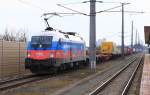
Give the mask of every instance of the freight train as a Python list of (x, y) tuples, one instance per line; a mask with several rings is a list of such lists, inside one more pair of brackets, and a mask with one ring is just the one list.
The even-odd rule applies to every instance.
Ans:
[[(118, 56), (121, 54), (121, 46), (117, 46), (116, 43), (115, 43), (111, 41), (105, 41), (104, 43), (103, 41), (100, 47), (100, 53), (107, 55)], [(124, 54), (127, 55), (132, 54), (133, 53), (133, 49), (127, 46), (125, 46), (124, 49)]]
[(100, 48), (99, 46), (100, 50), (99, 48), (99, 54), (101, 54), (101, 59), (106, 60), (110, 60), (108, 59), (119, 57), (121, 53), (120, 48), (118, 48), (116, 44), (114, 42), (110, 41), (104, 41), (106, 42), (102, 42)]
[[(59, 70), (65, 70), (66, 68), (79, 67), (80, 64), (85, 65), (88, 63), (89, 59), (88, 51), (84, 40), (80, 35), (74, 32), (67, 32), (57, 31), (51, 27), (49, 25), (47, 19), (43, 19), (45, 20), (47, 24), (47, 28), (44, 31), (37, 35), (32, 36), (29, 42), (28, 41), (27, 52), (27, 56), (25, 60), (25, 68), (30, 70), (33, 73), (39, 74), (43, 73), (56, 72)], [(117, 47), (116, 46), (113, 42), (104, 42), (101, 46), (101, 48), (96, 51), (98, 51), (96, 57), (97, 62), (104, 60), (108, 60), (117, 56), (117, 57), (120, 56), (121, 52), (121, 49)]]
[[(56, 72), (58, 69), (63, 70), (67, 68), (78, 66), (81, 64), (86, 64), (88, 61), (88, 56), (86, 47), (85, 42), (81, 36), (74, 32), (69, 32), (53, 31), (45, 30), (45, 32), (40, 33), (42, 34), (32, 36), (30, 41), (28, 42), (27, 51), (27, 57), (25, 60), (25, 68), (30, 70), (33, 73), (39, 73)], [(96, 59), (100, 61), (103, 61), (118, 57), (121, 55), (121, 48), (116, 46), (116, 44), (115, 43), (110, 41), (108, 42), (106, 41), (101, 44), (100, 49), (97, 49), (97, 57)], [(125, 50), (125, 55), (131, 54), (132, 53), (132, 49), (128, 47), (125, 47), (124, 52)]]
[[(97, 51), (97, 55), (100, 55), (100, 57), (102, 61), (112, 59), (117, 58), (121, 56), (121, 46), (117, 46), (116, 43), (115, 43), (111, 41), (104, 41), (106, 42), (102, 42), (100, 46), (98, 47)], [(124, 49), (124, 54), (127, 55), (132, 54), (133, 53), (133, 49), (129, 47), (125, 46)]]
[(36, 73), (41, 73), (57, 71), (59, 69), (64, 69), (68, 67), (78, 66), (80, 62), (81, 63), (86, 63), (86, 47), (85, 42), (81, 36), (74, 32), (68, 32), (54, 31), (45, 30), (45, 31), (38, 35), (32, 36), (31, 39), (28, 44), (27, 51), (27, 57), (25, 60), (25, 67), (26, 69), (30, 69), (31, 72)]
[[(89, 59), (89, 55), (87, 55), (88, 49), (87, 51), (86, 45), (84, 40), (81, 36), (74, 32), (67, 32), (57, 31), (51, 27), (50, 27), (48, 22), (48, 18), (46, 18), (46, 14), (44, 14), (45, 18), (44, 19), (47, 25), (46, 30), (37, 35), (32, 36), (29, 42), (28, 41), (27, 52), (27, 56), (25, 60), (25, 68), (30, 70), (33, 73), (44, 73), (55, 72), (59, 70), (63, 70), (69, 67), (70, 68), (75, 67), (79, 67), (80, 64), (84, 64), (85, 65), (88, 63)], [(107, 42), (102, 48), (100, 48), (104, 50), (98, 50), (98, 55), (97, 53), (96, 59), (98, 62), (102, 60), (103, 59), (115, 56), (117, 55), (113, 53), (120, 49), (118, 49), (115, 47), (117, 46), (112, 43), (114, 42)], [(103, 55), (105, 55), (105, 58), (103, 58)], [(117, 53), (118, 55), (121, 53)], [(108, 49), (105, 48), (109, 47), (108, 48)]]
[[(28, 44), (27, 51), (27, 57), (25, 60), (25, 68), (30, 70), (33, 73), (42, 73), (55, 72), (59, 70), (63, 70), (67, 68), (76, 67), (78, 67), (80, 64), (85, 65), (87, 64), (89, 59), (88, 56), (86, 47), (85, 42), (81, 36), (74, 32), (67, 32), (53, 31), (45, 30), (47, 31), (40, 33), (42, 34), (32, 36), (31, 39)], [(106, 42), (108, 41), (101, 43), (100, 49), (97, 49), (97, 55), (96, 57), (97, 61), (103, 61), (118, 57), (121, 55), (121, 48), (116, 46), (117, 45), (113, 42)], [(130, 48), (126, 47), (125, 48), (125, 55), (133, 53), (132, 52), (132, 50)]]

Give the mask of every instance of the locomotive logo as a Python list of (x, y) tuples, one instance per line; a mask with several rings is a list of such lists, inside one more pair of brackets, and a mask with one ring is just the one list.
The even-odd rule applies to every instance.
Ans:
[(41, 52), (38, 52), (37, 51), (36, 56), (42, 56), (45, 55)]

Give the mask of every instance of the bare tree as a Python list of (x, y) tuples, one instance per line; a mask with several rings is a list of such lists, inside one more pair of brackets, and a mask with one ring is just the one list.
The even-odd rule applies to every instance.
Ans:
[(5, 32), (3, 36), (3, 40), (9, 41), (9, 36), (10, 36), (8, 32), (8, 27), (7, 29), (6, 27)]
[(20, 29), (17, 34), (19, 34), (19, 36), (18, 41), (23, 42), (27, 42), (27, 31), (24, 29)]
[(0, 33), (0, 40), (4, 39), (3, 38), (3, 37)]
[(10, 38), (9, 36), (10, 41), (16, 41), (16, 37), (14, 36), (15, 32), (13, 34), (13, 31), (10, 32)]
[(6, 27), (4, 35), (2, 36), (3, 40), (10, 41), (15, 41), (26, 42), (27, 40), (27, 31), (24, 30), (26, 29), (19, 29), (21, 30), (17, 31), (17, 33), (14, 31), (13, 30), (9, 31), (8, 32), (8, 27), (7, 29)]

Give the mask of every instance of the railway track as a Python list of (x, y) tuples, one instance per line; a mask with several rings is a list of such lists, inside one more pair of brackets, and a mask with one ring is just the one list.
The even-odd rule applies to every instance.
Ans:
[[(33, 75), (30, 75), (26, 76), (19, 78), (14, 79), (1, 82), (0, 83), (0, 91), (4, 91), (10, 89), (18, 87), (23, 85), (26, 84), (33, 82), (36, 82), (37, 81), (46, 79), (52, 77), (51, 75), (47, 75), (40, 77), (42, 76)], [(128, 59), (129, 60), (133, 59), (132, 58), (132, 57)], [(135, 57), (134, 58), (135, 60)]]
[(99, 71), (91, 77), (86, 78), (83, 80), (81, 81), (83, 82), (76, 83), (70, 86), (60, 90), (55, 93), (51, 94), (54, 95), (73, 95), (71, 94), (75, 95), (73, 94), (76, 93), (76, 95), (87, 95), (95, 89), (93, 88), (95, 88), (99, 85), (100, 85), (111, 76), (116, 72), (125, 66), (127, 62), (131, 62), (135, 60), (139, 55), (133, 55), (135, 56), (131, 56), (122, 60), (121, 58), (119, 63), (119, 60), (117, 64), (117, 62), (113, 63), (112, 64), (110, 67), (106, 67), (105, 69), (101, 70), (99, 68)]
[(18, 87), (23, 85), (26, 84), (33, 82), (34, 82), (46, 79), (52, 77), (49, 75), (30, 75), (26, 76), (14, 79), (1, 82), (0, 83), (0, 91), (4, 91), (10, 89)]
[(0, 81), (0, 85), (4, 85), (3, 84), (15, 81), (28, 78), (36, 76), (37, 75), (23, 75), (25, 76), (15, 77), (17, 78), (8, 79)]
[(126, 95), (126, 92), (127, 94), (129, 88), (131, 85), (131, 83), (134, 78), (134, 77), (143, 58), (143, 56), (141, 56), (140, 59), (135, 59), (134, 61), (130, 62), (125, 66), (109, 78), (102, 84), (98, 87), (92, 92), (88, 95)]

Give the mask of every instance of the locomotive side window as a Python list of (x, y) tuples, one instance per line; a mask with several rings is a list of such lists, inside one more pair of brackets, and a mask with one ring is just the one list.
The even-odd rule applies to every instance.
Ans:
[(32, 36), (31, 41), (32, 47), (36, 48), (40, 47), (41, 48), (47, 48), (51, 46), (52, 40), (53, 37), (51, 36)]

